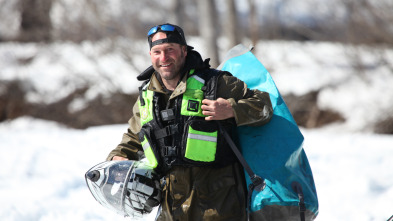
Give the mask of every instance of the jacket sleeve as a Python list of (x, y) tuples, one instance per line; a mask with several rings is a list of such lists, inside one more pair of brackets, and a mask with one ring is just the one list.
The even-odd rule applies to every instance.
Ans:
[(119, 156), (128, 158), (130, 160), (139, 160), (144, 157), (144, 155), (142, 147), (139, 140), (138, 135), (141, 129), (140, 120), (139, 121), (140, 116), (139, 109), (137, 101), (134, 105), (133, 110), (133, 115), (129, 121), (128, 120), (129, 126), (129, 127), (126, 133), (124, 133), (120, 144), (114, 149), (110, 152), (106, 160), (111, 160), (115, 156)]
[(250, 90), (244, 82), (233, 76), (223, 75), (218, 81), (217, 98), (221, 97), (228, 100), (231, 104), (234, 111), (235, 119), (237, 126), (241, 126), (245, 125), (252, 126), (259, 126), (269, 122), (273, 115), (273, 111), (271, 103), (269, 93), (258, 90)]

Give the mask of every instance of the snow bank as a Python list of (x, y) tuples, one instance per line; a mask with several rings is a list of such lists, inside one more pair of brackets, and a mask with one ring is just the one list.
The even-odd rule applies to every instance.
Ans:
[(137, 74), (148, 66), (148, 52), (142, 53), (137, 53), (133, 50), (139, 49), (138, 43), (123, 39), (119, 39), (114, 42), (109, 40), (103, 41), (97, 43), (85, 42), (81, 44), (70, 43), (70, 42), (47, 44), (38, 44), (30, 43), (22, 44), (10, 43), (0, 44), (0, 64), (3, 68), (0, 71), (0, 80), (20, 80), (26, 82), (26, 86), (29, 87), (28, 101), (38, 103), (51, 103), (63, 98), (79, 88), (88, 87), (86, 100), (91, 100), (100, 95), (104, 96), (117, 91), (124, 93), (134, 93), (138, 91), (139, 82), (135, 79)]
[[(321, 90), (318, 99), (318, 105), (323, 109), (330, 109), (341, 113), (347, 120), (344, 126), (345, 130), (358, 131), (371, 131), (373, 123), (392, 116), (393, 102), (393, 92), (390, 88), (393, 83), (392, 67), (393, 61), (393, 49), (361, 46), (357, 47), (339, 44), (319, 42), (261, 41), (255, 46), (255, 54), (269, 70), (282, 94), (289, 94), (302, 95), (314, 90)], [(10, 43), (0, 44), (0, 80), (23, 80), (29, 91), (27, 97), (28, 101), (48, 103), (54, 102), (68, 95), (76, 89), (85, 87), (89, 88), (85, 96), (76, 101), (79, 106), (84, 106), (84, 102), (90, 101), (100, 95), (104, 97), (118, 91), (124, 93), (135, 93), (140, 83), (135, 79), (138, 74), (150, 65), (146, 41), (134, 41), (120, 38), (112, 40), (106, 40), (94, 43), (88, 42), (77, 44), (68, 42), (48, 44), (20, 44)], [(194, 46), (205, 58), (205, 51), (200, 47), (201, 43), (199, 38), (189, 37), (189, 44)], [(224, 41), (219, 47), (225, 47)]]
[(391, 87), (393, 83), (393, 48), (344, 45), (324, 42), (306, 42), (270, 41), (268, 42), (260, 42), (256, 48), (256, 55), (271, 73), (281, 93), (285, 95), (291, 93), (297, 95), (303, 95), (311, 91), (320, 91), (317, 101), (319, 108), (333, 110), (341, 114), (346, 120), (345, 124), (338, 128), (350, 131), (358, 131), (371, 132), (375, 122), (393, 117), (393, 91)]

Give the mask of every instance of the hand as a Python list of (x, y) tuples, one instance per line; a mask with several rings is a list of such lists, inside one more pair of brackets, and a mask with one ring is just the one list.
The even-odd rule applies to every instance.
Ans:
[(204, 115), (208, 115), (205, 118), (205, 120), (223, 120), (234, 117), (234, 113), (231, 105), (230, 102), (225, 99), (221, 98), (216, 99), (218, 100), (210, 100), (206, 99), (202, 100), (202, 104), (201, 108)]
[(112, 159), (112, 160), (117, 161), (125, 161), (129, 159), (124, 157), (118, 156), (114, 156)]

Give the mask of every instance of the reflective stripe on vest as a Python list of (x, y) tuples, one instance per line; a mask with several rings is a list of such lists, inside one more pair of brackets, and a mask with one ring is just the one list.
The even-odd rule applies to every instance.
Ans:
[(146, 157), (148, 161), (148, 165), (152, 167), (152, 168), (156, 168), (158, 164), (158, 162), (154, 154), (149, 142), (148, 141), (148, 140), (145, 135), (144, 138), (144, 139), (141, 143), (142, 146), (144, 151), (145, 157)]
[(207, 136), (207, 135), (191, 134), (192, 133), (188, 134), (188, 138), (193, 139), (200, 140), (204, 141), (217, 142), (217, 137)]

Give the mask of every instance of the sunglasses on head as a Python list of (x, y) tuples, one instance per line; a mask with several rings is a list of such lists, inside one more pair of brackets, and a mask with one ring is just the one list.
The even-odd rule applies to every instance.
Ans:
[(147, 37), (148, 37), (158, 32), (159, 30), (164, 31), (175, 31), (176, 29), (176, 27), (169, 24), (165, 24), (163, 25), (159, 25), (154, 27), (150, 29), (147, 35)]

